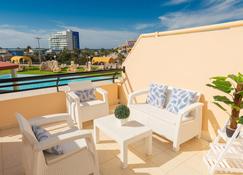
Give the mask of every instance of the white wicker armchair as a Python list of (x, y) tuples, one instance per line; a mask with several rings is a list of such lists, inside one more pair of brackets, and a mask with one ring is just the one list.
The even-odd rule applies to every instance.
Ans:
[(82, 82), (73, 82), (69, 83), (69, 90), (66, 94), (67, 103), (67, 107), (70, 114), (75, 124), (76, 122), (78, 126), (81, 130), (82, 126), (82, 123), (86, 121), (92, 120), (106, 115), (109, 113), (108, 95), (107, 91), (106, 91), (101, 88), (97, 87), (95, 88), (98, 93), (102, 95), (102, 100), (98, 100), (98, 99), (90, 101), (84, 102), (80, 102), (80, 100), (78, 96), (74, 93), (74, 91), (83, 90), (87, 89), (94, 88), (94, 86), (91, 81), (84, 81)]
[[(99, 175), (98, 161), (94, 143), (90, 132), (73, 128), (67, 131), (60, 133), (51, 135), (48, 139), (40, 142), (37, 141), (31, 128), (31, 126), (27, 120), (19, 114), (15, 117), (17, 118), (23, 138), (22, 145), (23, 143), (23, 163), (26, 175), (64, 175), (68, 174), (75, 175), (86, 175), (90, 174)], [(63, 147), (64, 154), (60, 155), (54, 155), (43, 152), (46, 149), (54, 146), (59, 144)]]

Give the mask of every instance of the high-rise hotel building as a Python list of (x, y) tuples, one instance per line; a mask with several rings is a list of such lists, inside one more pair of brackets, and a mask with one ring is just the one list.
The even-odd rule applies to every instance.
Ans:
[(73, 50), (77, 48), (78, 49), (80, 48), (79, 41), (79, 33), (68, 29), (68, 30), (55, 33), (50, 36), (48, 40), (49, 42), (49, 48), (52, 50), (63, 50), (65, 48), (69, 50)]

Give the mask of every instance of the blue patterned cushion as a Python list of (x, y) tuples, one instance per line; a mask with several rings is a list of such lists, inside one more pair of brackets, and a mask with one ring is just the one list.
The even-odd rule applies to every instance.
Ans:
[(171, 96), (168, 103), (166, 107), (166, 110), (171, 111), (169, 112), (175, 113), (177, 114), (180, 110), (189, 105), (195, 102), (196, 101), (196, 97), (197, 93), (195, 92), (190, 91), (181, 89), (173, 88), (171, 94)]
[(147, 102), (147, 103), (160, 108), (164, 108), (164, 107), (166, 100), (166, 94), (168, 86), (155, 84), (151, 84), (149, 90), (146, 102)]
[(90, 88), (92, 89), (87, 89), (73, 92), (79, 97), (80, 101), (80, 102), (84, 102), (94, 100), (96, 99), (95, 92), (95, 88)]
[[(35, 135), (37, 140), (40, 142), (45, 140), (48, 139), (49, 135), (49, 134), (46, 130), (39, 126), (33, 125), (32, 128), (33, 132)], [(52, 154), (58, 155), (63, 154), (63, 150), (60, 145), (55, 145), (57, 146), (54, 146), (48, 149), (44, 150), (46, 152)]]

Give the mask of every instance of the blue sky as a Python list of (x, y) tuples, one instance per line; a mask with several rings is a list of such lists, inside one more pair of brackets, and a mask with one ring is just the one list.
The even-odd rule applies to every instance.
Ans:
[(114, 47), (129, 39), (135, 38), (142, 33), (170, 30), (182, 28), (198, 26), (243, 19), (243, 0), (85, 0), (16, 0), (2, 0), (0, 7), (0, 47), (25, 47), (29, 45), (36, 48), (36, 42), (33, 37), (38, 36), (42, 37), (41, 44), (42, 47), (48, 47), (47, 39), (50, 33), (63, 30), (69, 28), (80, 32), (80, 44), (82, 48), (86, 47), (93, 48), (109, 48)]

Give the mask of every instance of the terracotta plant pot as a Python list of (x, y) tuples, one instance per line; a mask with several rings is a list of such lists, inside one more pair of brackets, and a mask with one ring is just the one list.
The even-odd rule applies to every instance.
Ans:
[[(226, 128), (226, 134), (228, 137), (232, 137), (235, 131), (235, 129), (233, 129), (228, 126)], [(236, 136), (238, 137), (240, 133)]]

